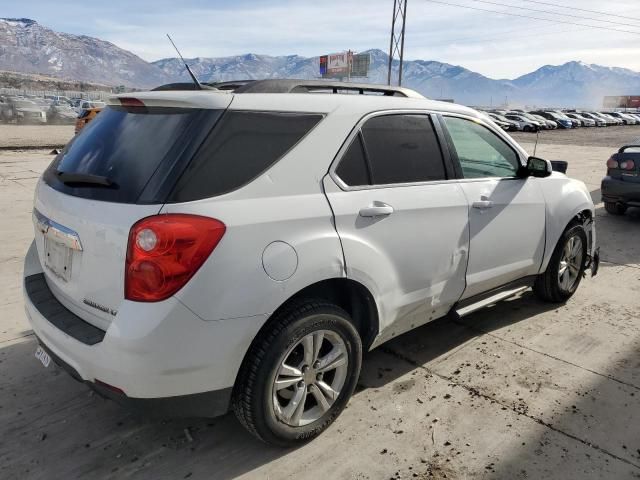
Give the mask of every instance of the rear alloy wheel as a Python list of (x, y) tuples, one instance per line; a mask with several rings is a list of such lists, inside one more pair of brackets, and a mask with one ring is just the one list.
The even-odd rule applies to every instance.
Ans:
[[(273, 384), (272, 401), (275, 414), (280, 421), (292, 427), (297, 427), (309, 424), (320, 419), (331, 407), (343, 389), (348, 371), (348, 354), (343, 340), (336, 333), (329, 330), (319, 330), (307, 335), (300, 340), (284, 355)], [(308, 401), (311, 395), (313, 401)]]
[(534, 286), (534, 291), (538, 297), (546, 301), (555, 302), (563, 302), (569, 299), (577, 290), (585, 270), (588, 246), (586, 233), (582, 225), (574, 223), (567, 228), (560, 239), (553, 253), (546, 271), (538, 277)]
[(251, 347), (241, 368), (234, 392), (233, 407), (240, 422), (254, 435), (267, 443), (282, 446), (290, 446), (310, 440), (324, 431), (337, 417), (345, 407), (355, 388), (360, 372), (362, 353), (361, 340), (347, 313), (340, 308), (324, 301), (318, 300), (297, 303), (277, 314)]
[(609, 214), (616, 215), (624, 215), (627, 209), (627, 206), (619, 203), (613, 202), (605, 202), (604, 207), (605, 205), (605, 209)]

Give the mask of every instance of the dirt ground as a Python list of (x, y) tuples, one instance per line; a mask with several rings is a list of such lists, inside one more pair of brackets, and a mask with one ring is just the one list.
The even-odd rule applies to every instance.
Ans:
[(30, 148), (37, 147), (44, 147), (49, 148), (60, 147), (64, 145), (73, 137), (75, 125), (28, 125), (0, 124), (0, 149), (14, 147), (26, 147)]
[[(345, 412), (323, 436), (297, 449), (284, 450), (268, 447), (248, 436), (231, 414), (217, 419), (149, 420), (137, 417), (115, 404), (99, 397), (55, 367), (45, 369), (34, 357), (36, 343), (24, 314), (21, 292), (22, 259), (33, 236), (31, 217), (33, 189), (39, 174), (53, 158), (45, 152), (0, 151), (0, 276), (0, 479), (197, 479), (262, 478), (363, 479), (640, 479), (640, 236), (640, 210), (631, 209), (625, 217), (609, 217), (598, 202), (597, 225), (603, 260), (599, 276), (585, 279), (575, 297), (563, 306), (539, 303), (530, 292), (457, 321), (437, 320), (392, 341), (366, 355), (358, 390)], [(537, 156), (569, 160), (569, 174), (584, 181), (599, 203), (599, 183), (613, 148), (640, 136), (640, 127), (623, 129), (595, 129), (541, 134)], [(530, 152), (536, 135), (518, 136)], [(573, 137), (578, 144), (564, 144)]]
[[(597, 127), (573, 129), (566, 130), (562, 129), (539, 132), (539, 143), (566, 145), (587, 146), (594, 146), (618, 148), (624, 144), (640, 143), (640, 126), (634, 126)], [(520, 132), (515, 132), (511, 134), (518, 142), (525, 143), (535, 143), (536, 134)]]

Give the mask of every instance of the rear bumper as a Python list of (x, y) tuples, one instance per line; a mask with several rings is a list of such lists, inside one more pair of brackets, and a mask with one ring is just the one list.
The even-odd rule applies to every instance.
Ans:
[(606, 176), (602, 181), (601, 187), (602, 199), (605, 202), (613, 202), (633, 206), (640, 206), (640, 182), (630, 182), (621, 180)]
[(39, 344), (49, 355), (55, 364), (67, 372), (71, 377), (80, 382), (84, 383), (103, 397), (110, 399), (137, 413), (150, 417), (213, 417), (225, 414), (229, 409), (232, 392), (232, 387), (224, 389), (188, 395), (184, 395), (160, 398), (133, 398), (115, 390), (104, 384), (92, 382), (83, 379), (77, 371), (54, 353), (47, 345), (38, 338)]
[(43, 273), (33, 243), (25, 259), (24, 303), (28, 319), (39, 341), (55, 362), (76, 378), (100, 393), (132, 408), (173, 416), (215, 416), (227, 413), (232, 389), (244, 355), (267, 316), (261, 316), (215, 321), (203, 321), (175, 298), (153, 303), (123, 302), (107, 331), (92, 332), (89, 342), (84, 334), (95, 328), (72, 314), (52, 296), (47, 301), (50, 305), (50, 310), (43, 309), (40, 296), (48, 296), (41, 285), (36, 294), (27, 284)]

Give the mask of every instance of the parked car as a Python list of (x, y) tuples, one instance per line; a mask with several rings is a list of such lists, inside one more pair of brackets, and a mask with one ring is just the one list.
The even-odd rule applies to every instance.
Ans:
[(639, 124), (640, 122), (640, 114), (633, 112), (635, 113), (628, 112), (624, 112), (628, 115), (632, 117), (638, 121)]
[(570, 117), (566, 115), (566, 113), (560, 110), (551, 110), (551, 112), (555, 113), (561, 117), (562, 118), (568, 120), (573, 123), (572, 124), (573, 128), (578, 128), (582, 126), (582, 125), (581, 121)]
[(574, 112), (565, 112), (565, 115), (572, 119), (579, 120), (577, 121), (581, 122), (581, 126), (586, 127), (593, 127), (597, 126), (595, 120), (585, 117), (578, 113)]
[(545, 119), (540, 120), (530, 113), (519, 110), (514, 110), (509, 113), (514, 113), (519, 115), (523, 117), (530, 122), (538, 125), (540, 129), (546, 130), (550, 128)]
[(612, 122), (611, 124), (617, 126), (623, 125), (624, 121), (609, 114), (604, 112), (594, 112), (600, 115), (602, 117)]
[(104, 108), (106, 104), (104, 102), (98, 101), (94, 101), (82, 100), (84, 101), (80, 102), (78, 107), (76, 107), (78, 114), (80, 114), (85, 110), (97, 108), (100, 109)]
[(569, 129), (573, 128), (573, 122), (567, 117), (562, 116), (552, 111), (535, 111), (534, 114), (542, 116), (543, 118), (551, 120), (557, 123), (558, 128), (565, 129)]
[(508, 124), (508, 131), (523, 131), (523, 126), (520, 122), (513, 120), (507, 118), (502, 115), (495, 113), (491, 112), (487, 112), (488, 116), (493, 120)]
[(45, 95), (43, 99), (48, 100), (52, 103), (57, 104), (65, 104), (70, 106), (71, 105), (71, 101), (68, 97), (64, 96), (52, 95)]
[(510, 129), (514, 127), (511, 123), (502, 121), (491, 117), (487, 112), (483, 111), (478, 111), (478, 113), (487, 119), (493, 122), (505, 131), (510, 131)]
[(597, 115), (593, 112), (580, 112), (579, 114), (583, 117), (588, 118), (594, 120), (595, 123), (596, 121), (596, 126), (601, 127), (605, 127), (610, 125), (610, 122), (606, 119), (598, 115)]
[(522, 126), (522, 130), (526, 132), (535, 132), (539, 131), (542, 127), (540, 122), (526, 118), (521, 114), (514, 113), (509, 111), (505, 116), (507, 119), (519, 122)]
[[(26, 255), (24, 269), (25, 306), (44, 366), (53, 361), (103, 395), (143, 411), (173, 415), (216, 416), (233, 409), (242, 424), (256, 437), (279, 446), (295, 445), (319, 435), (338, 417), (353, 393), (359, 377), (363, 353), (417, 326), (449, 314), (462, 316), (532, 288), (542, 301), (565, 302), (575, 293), (587, 268), (597, 273), (598, 255), (595, 244), (594, 205), (585, 184), (553, 171), (549, 161), (529, 156), (511, 137), (471, 108), (428, 100), (412, 90), (385, 86), (300, 80), (262, 80), (242, 86), (231, 93), (212, 90), (147, 92), (115, 96), (89, 127), (75, 136), (45, 171), (36, 187), (33, 211), (35, 238)], [(313, 93), (330, 92), (393, 93), (389, 95)]]
[(77, 117), (75, 123), (75, 131), (76, 135), (79, 132), (90, 122), (102, 111), (102, 108), (87, 108), (82, 111)]
[(551, 129), (549, 130), (557, 129), (559, 125), (555, 121), (547, 119), (539, 115), (533, 114), (528, 114), (532, 117), (538, 121), (543, 123), (546, 125), (546, 129)]
[(609, 112), (608, 115), (620, 120), (626, 125), (635, 125), (639, 122), (635, 118), (631, 116), (624, 113), (618, 112)]
[(75, 124), (78, 116), (76, 112), (70, 105), (66, 103), (61, 103), (57, 104), (53, 103), (49, 108), (47, 117), (49, 123), (62, 124)]
[(14, 99), (10, 102), (11, 108), (11, 118), (19, 124), (45, 124), (47, 121), (46, 111), (43, 107), (28, 99)]
[(628, 145), (623, 147), (607, 161), (607, 174), (602, 181), (601, 187), (602, 201), (603, 201), (607, 212), (613, 215), (623, 215), (630, 206), (640, 207), (640, 145)]

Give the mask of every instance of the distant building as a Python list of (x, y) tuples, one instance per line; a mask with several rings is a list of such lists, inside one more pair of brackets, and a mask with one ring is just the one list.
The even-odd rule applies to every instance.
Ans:
[(640, 95), (636, 96), (605, 96), (603, 102), (603, 108), (640, 108)]

